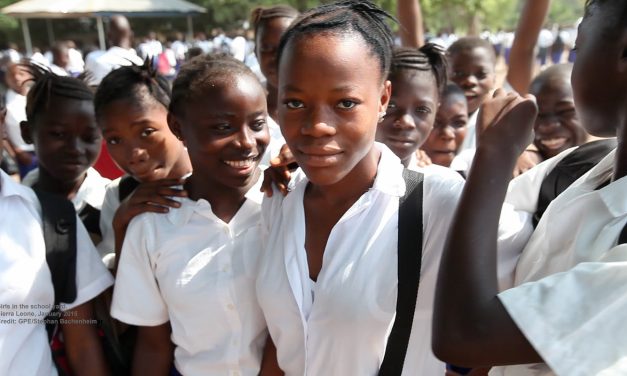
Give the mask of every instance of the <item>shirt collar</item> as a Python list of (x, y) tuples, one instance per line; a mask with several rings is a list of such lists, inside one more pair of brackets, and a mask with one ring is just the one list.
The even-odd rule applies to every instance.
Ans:
[(4, 171), (0, 170), (0, 197), (5, 197), (18, 196), (28, 201), (37, 207), (38, 204), (38, 200), (35, 194), (31, 189), (16, 182), (8, 175)]
[[(608, 185), (598, 190), (599, 195), (601, 199), (605, 204), (611, 214), (615, 217), (624, 216), (627, 212), (627, 201), (625, 198), (625, 192), (627, 192), (627, 176), (621, 177), (621, 179), (614, 181)], [(600, 162), (591, 170), (589, 179), (593, 181), (596, 186), (602, 184), (610, 178), (613, 171), (616, 152), (615, 148)]]

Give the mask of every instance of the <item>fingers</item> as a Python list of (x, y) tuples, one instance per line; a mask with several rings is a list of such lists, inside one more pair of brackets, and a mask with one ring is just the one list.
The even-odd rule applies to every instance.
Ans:
[(295, 163), (296, 161), (292, 153), (286, 143), (281, 148), (278, 156), (271, 159), (270, 163), (272, 167), (286, 166), (292, 163)]
[(264, 172), (264, 179), (262, 183), (261, 190), (263, 192), (268, 196), (266, 197), (272, 197), (273, 193), (273, 183), (285, 197), (289, 192), (288, 185), (291, 179), (291, 175), (289, 171), (286, 167), (268, 167)]

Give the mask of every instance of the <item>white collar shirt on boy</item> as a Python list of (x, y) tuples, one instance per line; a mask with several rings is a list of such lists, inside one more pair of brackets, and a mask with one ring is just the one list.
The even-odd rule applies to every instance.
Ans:
[[(101, 176), (98, 171), (93, 168), (89, 168), (86, 172), (86, 176), (83, 182), (79, 188), (75, 196), (71, 200), (74, 205), (76, 212), (78, 213), (88, 204), (94, 208), (100, 210), (104, 200), (107, 185), (111, 182), (110, 180)], [(22, 181), (22, 184), (31, 187), (39, 180), (39, 168), (36, 168), (27, 174)]]
[[(45, 326), (34, 321), (43, 319), (45, 315), (52, 308), (54, 295), (50, 272), (46, 264), (45, 250), (39, 202), (31, 189), (15, 182), (0, 170), (1, 189), (0, 194), (0, 212), (5, 214), (0, 217), (0, 355), (0, 375), (57, 375), (52, 361)], [(72, 303), (64, 306), (63, 310), (71, 309), (91, 299), (113, 284), (113, 278), (100, 261), (85, 229), (77, 218), (77, 299)], [(30, 319), (29, 322), (19, 320)], [(30, 314), (36, 316), (24, 316)]]
[[(627, 283), (627, 244), (617, 245), (618, 236), (627, 222), (627, 176), (603, 186), (611, 178), (615, 155), (614, 150), (595, 167), (574, 183), (551, 203), (524, 250), (516, 268), (515, 287), (501, 293), (499, 297), (514, 321), (547, 364), (526, 365), (494, 368), (490, 375), (623, 375), (627, 370), (627, 361), (624, 356), (627, 352), (627, 325), (620, 319), (627, 310), (625, 287)], [(559, 313), (568, 310), (568, 315)]]
[[(263, 215), (268, 238), (261, 258), (257, 283), (258, 298), (277, 348), (280, 367), (289, 375), (375, 375), (380, 365), (395, 312), (397, 275), (397, 247), (398, 201), (405, 191), (400, 160), (384, 145), (376, 143), (382, 153), (374, 185), (348, 210), (331, 231), (326, 248), (323, 267), (315, 284), (310, 283), (306, 254), (304, 249), (305, 223), (303, 204), (304, 191), (308, 181), (304, 178), (297, 182), (294, 189), (287, 197), (277, 194), (264, 201)], [(464, 183), (459, 175), (450, 170), (450, 175), (425, 173), (423, 221), (424, 225), (423, 256), (420, 288), (409, 347), (403, 375), (442, 374), (445, 366), (432, 355), (430, 342), (432, 303), (440, 256), (447, 230)]]
[(233, 219), (227, 224), (215, 216), (207, 200), (178, 199), (183, 206), (166, 214), (145, 213), (133, 219), (128, 228), (118, 269), (111, 311), (113, 317), (131, 325), (154, 326), (170, 322), (172, 329), (172, 340), (175, 345), (175, 366), (180, 373), (186, 375), (229, 375), (256, 376), (259, 371), (261, 357), (267, 334), (265, 321), (256, 301), (254, 283), (261, 240), (261, 194), (258, 183), (249, 192), (246, 200)]

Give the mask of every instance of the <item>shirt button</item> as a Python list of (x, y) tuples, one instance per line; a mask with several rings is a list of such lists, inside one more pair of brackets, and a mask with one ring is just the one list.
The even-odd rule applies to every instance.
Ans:
[(232, 310), (236, 309), (235, 308), (235, 306), (231, 303), (230, 302), (227, 306), (227, 309)]

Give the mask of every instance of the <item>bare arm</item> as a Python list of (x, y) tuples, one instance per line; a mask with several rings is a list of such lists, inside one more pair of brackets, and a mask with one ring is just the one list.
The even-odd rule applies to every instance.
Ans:
[(397, 5), (397, 14), (400, 25), (400, 34), (402, 46), (411, 47), (420, 47), (425, 44), (424, 37), (424, 32), (422, 15), (419, 0), (398, 0)]
[(276, 348), (270, 336), (268, 336), (262, 360), (259, 376), (281, 376), (285, 375), (283, 371), (279, 368), (277, 357)]
[(132, 374), (139, 376), (145, 375), (164, 376), (169, 376), (173, 362), (174, 346), (170, 340), (171, 328), (169, 322), (168, 323), (152, 327), (138, 327), (137, 338), (134, 354)]
[(87, 375), (91, 376), (108, 375), (109, 371), (105, 361), (101, 343), (95, 325), (89, 323), (90, 320), (94, 320), (93, 303), (89, 301), (63, 313), (64, 320), (61, 324), (65, 345), (66, 352), (70, 366), (76, 376)]
[(513, 94), (507, 95), (498, 90), (494, 98), (482, 106), (480, 122), (484, 124), (493, 124), (485, 130), (473, 164), (485, 168), (472, 169), (466, 184), (450, 230), (440, 266), (434, 307), (433, 336), (434, 353), (441, 359), (449, 363), (467, 367), (475, 367), (540, 362), (540, 358), (511, 318), (498, 298), (496, 251), (500, 211), (517, 157), (528, 144), (537, 110), (532, 100), (525, 100)]
[(507, 80), (512, 87), (519, 93), (523, 95), (528, 93), (528, 88), (533, 76), (535, 58), (534, 53), (538, 38), (543, 24), (547, 16), (550, 6), (550, 0), (527, 0), (523, 7), (517, 28), (510, 55), (510, 64), (507, 75)]

